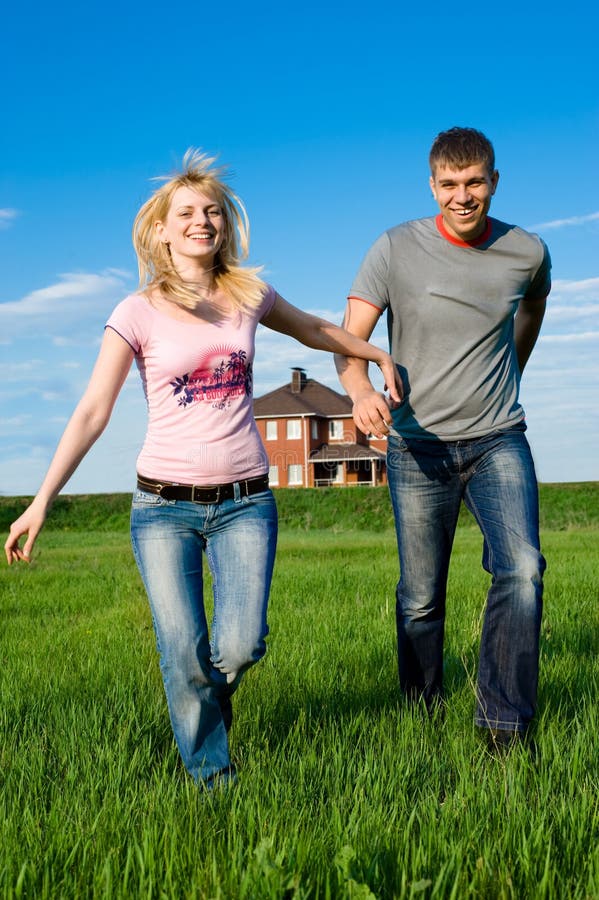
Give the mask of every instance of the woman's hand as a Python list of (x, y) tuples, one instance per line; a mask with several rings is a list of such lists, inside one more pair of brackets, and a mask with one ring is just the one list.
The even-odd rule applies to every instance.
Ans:
[(390, 397), (393, 402), (391, 408), (401, 404), (403, 397), (403, 385), (397, 368), (390, 354), (381, 350), (381, 360), (375, 360), (381, 371), (385, 380), (385, 390), (388, 390)]
[[(16, 561), (29, 562), (35, 541), (44, 524), (46, 517), (45, 511), (40, 509), (35, 500), (11, 526), (8, 538), (4, 546), (7, 561), (9, 565)], [(20, 538), (24, 535), (28, 535), (22, 549), (19, 545)]]

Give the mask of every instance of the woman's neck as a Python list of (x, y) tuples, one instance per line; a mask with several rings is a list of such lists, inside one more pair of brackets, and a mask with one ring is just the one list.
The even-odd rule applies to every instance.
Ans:
[(202, 297), (211, 295), (216, 289), (216, 273), (218, 267), (214, 265), (209, 267), (199, 266), (193, 266), (177, 267), (177, 273), (186, 286), (192, 290), (197, 291), (198, 295)]

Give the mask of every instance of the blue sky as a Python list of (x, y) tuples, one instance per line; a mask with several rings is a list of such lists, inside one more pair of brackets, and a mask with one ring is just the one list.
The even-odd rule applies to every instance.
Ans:
[[(405, 12), (399, 2), (208, 5), (107, 3), (10, 6), (3, 18), (0, 60), (3, 124), (0, 140), (0, 373), (0, 494), (35, 493), (64, 426), (87, 382), (106, 320), (113, 306), (136, 286), (136, 264), (129, 237), (134, 214), (152, 190), (151, 177), (171, 172), (189, 146), (202, 147), (230, 166), (233, 185), (246, 202), (252, 226), (252, 261), (264, 265), (267, 277), (289, 301), (339, 322), (353, 276), (368, 246), (380, 232), (398, 222), (436, 212), (428, 187), (427, 154), (437, 132), (456, 124), (478, 126), (494, 141), (501, 178), (491, 213), (536, 231), (550, 244), (555, 284), (541, 337), (525, 375), (522, 391), (539, 478), (543, 481), (599, 480), (599, 181), (597, 174), (599, 99), (596, 59), (597, 12), (595, 4), (574, 2), (560, 8), (538, 3), (457, 8), (430, 2)], [(108, 429), (68, 484), (67, 492), (126, 491), (132, 488), (135, 459), (144, 434), (145, 407), (135, 368), (124, 388)], [(262, 329), (258, 336), (254, 386), (257, 396), (288, 381), (291, 365), (305, 365), (308, 375), (339, 389), (331, 359)]]

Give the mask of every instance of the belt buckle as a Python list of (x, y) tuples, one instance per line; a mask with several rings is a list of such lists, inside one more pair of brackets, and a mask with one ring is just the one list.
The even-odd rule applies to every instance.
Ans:
[[(220, 501), (220, 492), (221, 488), (220, 485), (213, 488), (207, 488), (201, 485), (192, 485), (191, 502), (202, 505), (209, 505), (214, 503), (218, 504)], [(216, 492), (214, 499), (202, 499), (196, 498), (196, 491), (207, 491), (211, 490)]]

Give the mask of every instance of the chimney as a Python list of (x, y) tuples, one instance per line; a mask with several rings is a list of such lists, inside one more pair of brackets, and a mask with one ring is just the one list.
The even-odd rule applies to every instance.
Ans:
[(291, 390), (292, 394), (300, 394), (306, 383), (306, 373), (304, 369), (299, 367), (292, 367)]

